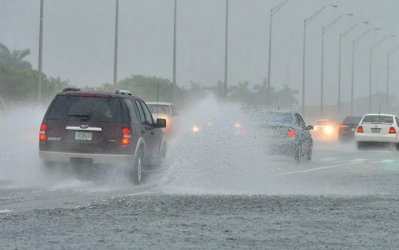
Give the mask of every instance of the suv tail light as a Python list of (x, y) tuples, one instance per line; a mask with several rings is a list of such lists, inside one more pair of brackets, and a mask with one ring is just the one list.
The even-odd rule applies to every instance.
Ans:
[(295, 137), (296, 135), (296, 131), (294, 130), (289, 130), (288, 133), (288, 137)]
[(342, 124), (339, 126), (339, 130), (344, 130), (347, 126)]
[(46, 139), (46, 134), (47, 126), (44, 124), (42, 124), (40, 128), (39, 136), (39, 140), (41, 141), (45, 141)]
[(394, 127), (390, 127), (389, 132), (389, 134), (396, 134), (396, 129)]
[(131, 133), (130, 129), (126, 128), (125, 127), (122, 131), (123, 136), (122, 137), (122, 144), (124, 145), (126, 145), (130, 144), (131, 134)]
[(357, 129), (357, 133), (363, 133), (364, 131), (363, 132), (363, 127), (361, 126), (360, 125)]

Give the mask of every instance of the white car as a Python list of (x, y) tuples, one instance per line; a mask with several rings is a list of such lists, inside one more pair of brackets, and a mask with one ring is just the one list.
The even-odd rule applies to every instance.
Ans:
[(398, 131), (399, 133), (399, 119), (397, 116), (389, 114), (365, 114), (361, 120), (356, 130), (355, 134), (355, 138), (358, 148), (362, 148), (365, 143), (390, 143), (395, 144), (397, 147), (399, 143)]
[(175, 124), (177, 123), (173, 120), (175, 120), (178, 113), (176, 109), (176, 107), (174, 103), (166, 102), (146, 102), (146, 103), (152, 114), (155, 121), (158, 118), (166, 119), (167, 123), (166, 128), (161, 129), (165, 132), (163, 133), (169, 134), (173, 132), (176, 128)]

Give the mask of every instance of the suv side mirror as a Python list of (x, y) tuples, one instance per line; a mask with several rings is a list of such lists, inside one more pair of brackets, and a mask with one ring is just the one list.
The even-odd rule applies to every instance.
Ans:
[(158, 118), (156, 123), (154, 124), (155, 126), (153, 127), (158, 128), (165, 128), (166, 126), (166, 119), (162, 119)]
[(313, 130), (314, 128), (314, 126), (310, 125), (309, 124), (306, 128), (306, 130)]

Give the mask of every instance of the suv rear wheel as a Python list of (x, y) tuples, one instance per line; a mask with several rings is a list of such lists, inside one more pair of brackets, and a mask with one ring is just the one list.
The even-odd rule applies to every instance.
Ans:
[(138, 185), (139, 185), (142, 183), (143, 175), (143, 154), (141, 149), (138, 153), (134, 163), (133, 168), (131, 172), (131, 177), (133, 184)]

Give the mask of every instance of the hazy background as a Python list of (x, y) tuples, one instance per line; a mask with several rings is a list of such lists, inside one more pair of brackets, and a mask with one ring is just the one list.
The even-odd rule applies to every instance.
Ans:
[[(308, 26), (307, 37), (307, 104), (319, 104), (320, 82), (321, 28), (343, 13), (353, 13), (354, 17), (344, 17), (328, 31), (325, 37), (325, 101), (327, 105), (336, 103), (337, 97), (338, 62), (338, 45), (339, 35), (358, 21), (370, 21), (369, 26), (382, 28), (379, 32), (371, 33), (358, 44), (356, 58), (356, 97), (368, 95), (368, 83), (369, 47), (387, 34), (399, 34), (397, 25), (399, 5), (399, 1), (392, 0), (292, 0), (274, 16), (272, 79), (272, 85), (276, 87), (288, 84), (301, 92), (302, 76), (302, 63), (303, 19), (308, 17), (327, 4), (338, 4), (338, 9), (328, 8)], [(85, 86), (99, 86), (106, 82), (112, 82), (113, 74), (113, 60), (115, 0), (45, 0), (44, 15), (44, 32), (43, 71), (52, 76), (69, 79), (72, 85)], [(120, 0), (119, 51), (118, 79), (120, 80), (132, 74), (152, 75), (172, 79), (173, 0)], [(177, 67), (177, 85), (186, 86), (192, 81), (206, 85), (214, 85), (218, 79), (223, 80), (224, 52), (225, 0), (178, 0)], [(268, 38), (270, 9), (278, 5), (283, 0), (229, 0), (229, 84), (236, 84), (240, 81), (248, 81), (253, 84), (260, 83), (267, 75)], [(32, 53), (28, 60), (37, 68), (39, 28), (39, 0), (0, 0), (0, 41), (12, 49), (21, 49), (30, 48)], [(373, 91), (386, 91), (386, 68), (387, 52), (398, 45), (399, 38), (388, 39), (374, 52)], [(342, 74), (342, 101), (349, 101), (351, 76), (351, 42), (368, 28), (364, 25), (360, 25), (343, 41)], [(396, 93), (399, 89), (397, 75), (399, 51), (391, 59), (391, 65), (396, 69), (391, 71), (391, 91)], [(301, 94), (296, 97), (301, 101)]]

